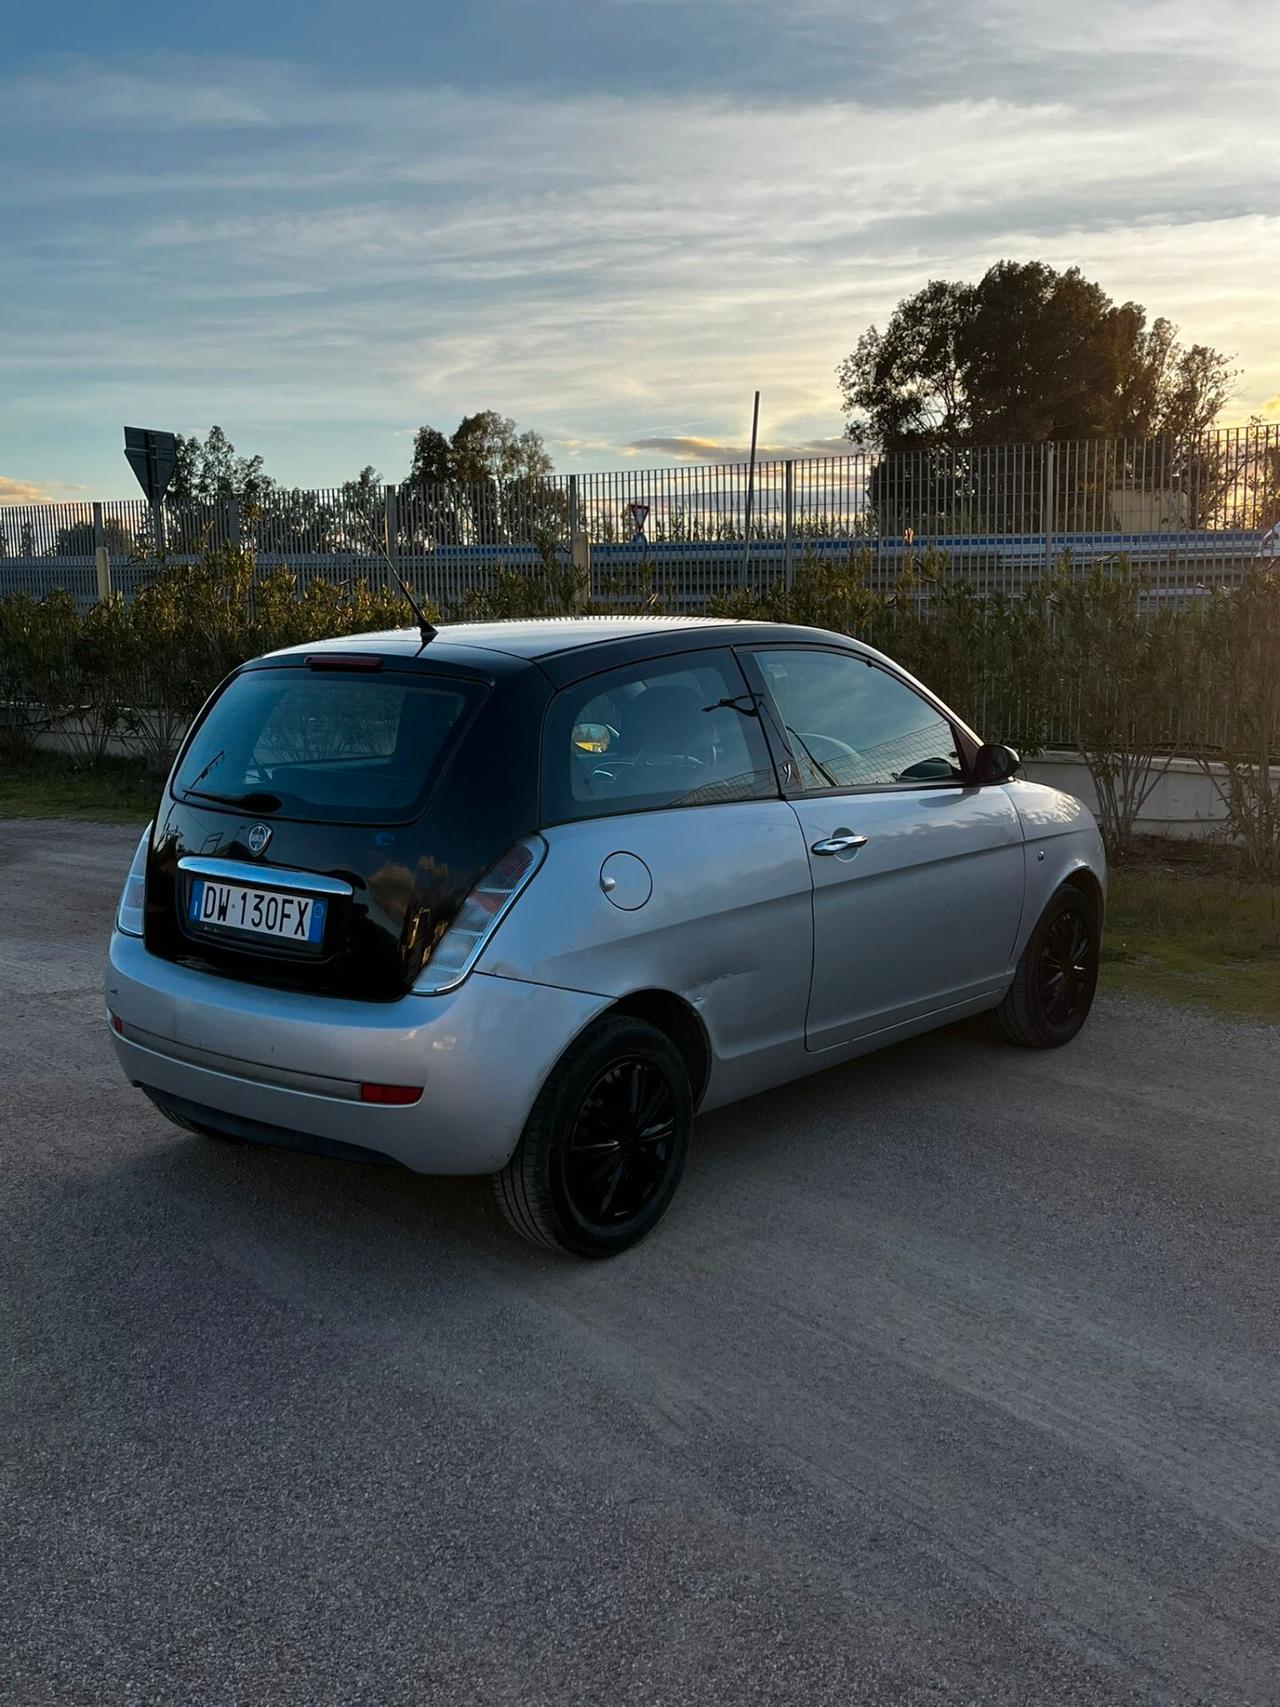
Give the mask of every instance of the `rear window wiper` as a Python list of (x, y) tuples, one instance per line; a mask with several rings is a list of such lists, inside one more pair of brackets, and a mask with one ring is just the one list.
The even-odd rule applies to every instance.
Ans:
[(191, 788), (185, 788), (184, 793), (219, 803), (242, 807), (250, 811), (268, 813), (278, 811), (283, 804), (280, 797), (272, 793), (252, 791), (236, 795), (223, 794)]

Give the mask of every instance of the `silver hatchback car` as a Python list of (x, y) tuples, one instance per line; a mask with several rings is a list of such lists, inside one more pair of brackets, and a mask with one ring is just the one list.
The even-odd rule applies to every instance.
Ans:
[(982, 740), (892, 660), (844, 636), (800, 627), (690, 619), (573, 619), (381, 633), (287, 650), (248, 663), (219, 686), (191, 728), (123, 887), (106, 980), (109, 1023), (124, 1071), (176, 1125), (210, 1136), (396, 1162), (423, 1173), (491, 1174), (508, 1221), (528, 1239), (584, 1257), (610, 1256), (648, 1233), (668, 1207), (683, 1171), (695, 1114), (985, 1009), (1014, 1043), (1051, 1048), (1075, 1037), (1094, 999), (1105, 894), (1104, 854), (1094, 819), (1075, 798), (1016, 778), (1017, 754)]

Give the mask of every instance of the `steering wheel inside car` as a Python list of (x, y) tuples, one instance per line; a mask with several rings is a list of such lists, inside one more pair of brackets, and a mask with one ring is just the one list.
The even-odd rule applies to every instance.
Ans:
[(688, 768), (698, 770), (706, 769), (708, 761), (689, 753), (664, 752), (656, 749), (640, 748), (634, 756), (633, 763), (636, 768)]
[(816, 733), (805, 733), (799, 737), (809, 755), (816, 760), (836, 758), (852, 759), (856, 762), (861, 762), (861, 754), (855, 749), (838, 738), (829, 735)]

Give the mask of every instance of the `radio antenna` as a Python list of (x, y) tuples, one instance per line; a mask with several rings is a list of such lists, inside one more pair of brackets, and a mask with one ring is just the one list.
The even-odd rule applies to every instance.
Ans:
[(398, 584), (413, 613), (421, 641), (420, 650), (437, 637), (439, 630), (431, 623), (381, 541), (367, 515), (361, 510), (360, 515), (376, 554), (381, 557)]

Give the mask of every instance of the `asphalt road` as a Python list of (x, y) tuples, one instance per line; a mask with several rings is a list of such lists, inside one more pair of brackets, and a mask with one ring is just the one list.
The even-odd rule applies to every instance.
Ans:
[(480, 1181), (442, 1181), (201, 1141), (172, 1130), (120, 1077), (102, 1029), (98, 973), (131, 832), (0, 823), (0, 1333), (0, 1698), (6, 1703), (779, 1703), (1064, 1703), (1280, 1701), (1280, 1033), (1107, 1000), (1076, 1045), (1042, 1057), (1007, 1050), (977, 1025), (962, 1026), (704, 1119), (678, 1202), (654, 1239), (611, 1264), (579, 1267), (510, 1242)]

